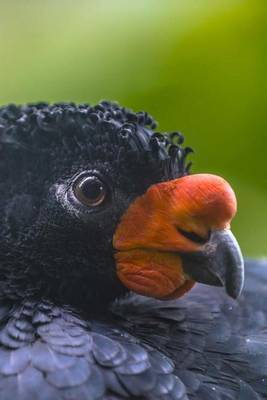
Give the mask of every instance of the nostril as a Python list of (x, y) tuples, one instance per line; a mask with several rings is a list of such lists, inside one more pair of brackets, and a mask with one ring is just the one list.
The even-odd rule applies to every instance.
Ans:
[(210, 236), (210, 232), (209, 232), (207, 237), (205, 237), (205, 238), (199, 235), (194, 232), (186, 231), (180, 228), (177, 228), (178, 232), (188, 239), (195, 243), (200, 244), (204, 244), (208, 241)]

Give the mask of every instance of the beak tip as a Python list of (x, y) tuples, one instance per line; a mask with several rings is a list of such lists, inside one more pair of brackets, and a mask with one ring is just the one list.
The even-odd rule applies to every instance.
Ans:
[(239, 297), (242, 291), (242, 287), (240, 288), (227, 288), (226, 286), (226, 292), (229, 296), (235, 300)]
[(226, 283), (226, 291), (229, 296), (235, 299), (237, 299), (241, 294), (243, 289), (244, 283), (244, 263), (242, 258), (241, 262), (237, 268), (236, 266), (236, 272), (234, 277), (232, 276), (230, 280)]
[(184, 268), (190, 277), (199, 282), (216, 286), (224, 286), (227, 294), (234, 299), (237, 299), (240, 295), (242, 291), (244, 282), (244, 261), (238, 244), (230, 230), (219, 230), (212, 233), (209, 241), (200, 252), (193, 253), (184, 257)]

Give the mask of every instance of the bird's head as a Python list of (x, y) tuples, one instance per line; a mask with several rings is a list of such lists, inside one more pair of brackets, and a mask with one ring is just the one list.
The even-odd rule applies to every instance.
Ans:
[(170, 135), (156, 133), (154, 120), (146, 112), (134, 113), (113, 103), (103, 102), (96, 106), (67, 104), (39, 104), (17, 107), (12, 105), (0, 108), (0, 174), (0, 296), (13, 299), (28, 296), (49, 297), (59, 301), (88, 308), (107, 303), (130, 290), (149, 296), (165, 299), (178, 297), (190, 289), (196, 281), (217, 285), (224, 285), (231, 296), (236, 297), (241, 290), (243, 279), (243, 265), (239, 247), (230, 231), (230, 223), (236, 211), (235, 196), (229, 184), (221, 178), (211, 175), (189, 175), (186, 157), (190, 149), (182, 147), (182, 136), (176, 132)]

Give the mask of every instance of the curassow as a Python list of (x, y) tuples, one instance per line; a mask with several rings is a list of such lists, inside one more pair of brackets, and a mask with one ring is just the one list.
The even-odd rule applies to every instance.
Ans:
[[(155, 400), (218, 399), (254, 400), (267, 398), (267, 303), (266, 299), (267, 267), (263, 262), (246, 262), (246, 287), (237, 301), (243, 284), (243, 261), (238, 245), (228, 228), (236, 210), (236, 200), (231, 187), (221, 178), (211, 175), (190, 175), (186, 158), (191, 149), (182, 147), (182, 137), (179, 133), (163, 134), (155, 131), (155, 121), (145, 112), (134, 113), (114, 103), (102, 102), (98, 106), (42, 103), (20, 106), (11, 105), (0, 108), (0, 400), (38, 400), (151, 399)], [(213, 285), (198, 284), (193, 288), (195, 281)]]

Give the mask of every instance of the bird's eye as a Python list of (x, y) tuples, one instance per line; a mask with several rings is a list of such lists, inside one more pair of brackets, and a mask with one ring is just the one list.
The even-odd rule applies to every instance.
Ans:
[(76, 197), (80, 202), (89, 207), (94, 207), (98, 206), (103, 203), (105, 199), (107, 194), (107, 190), (104, 183), (96, 176), (88, 176), (82, 178), (78, 180), (74, 187), (74, 193)]

